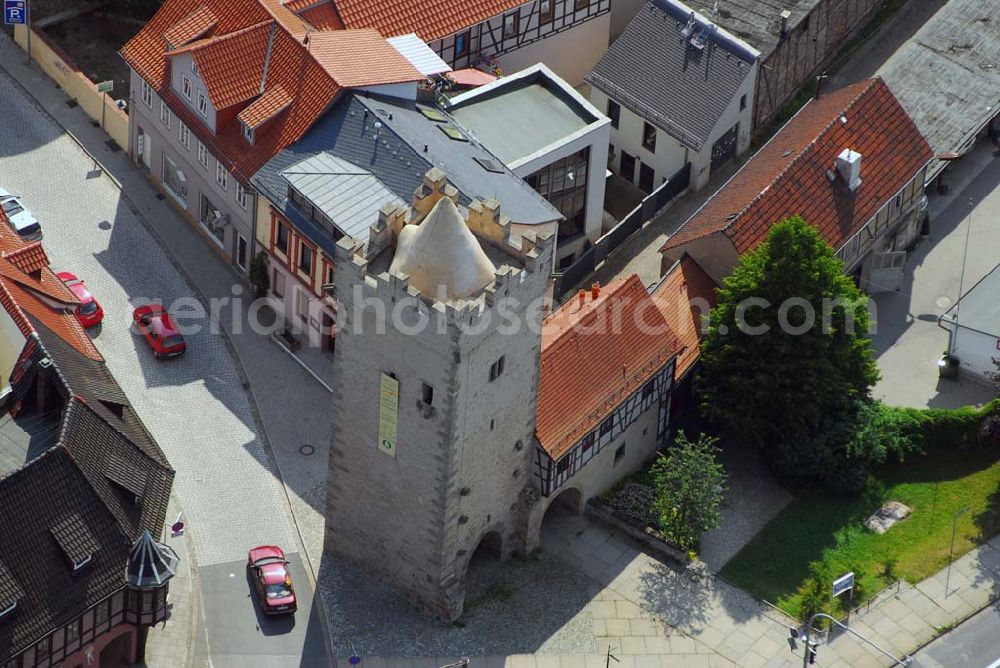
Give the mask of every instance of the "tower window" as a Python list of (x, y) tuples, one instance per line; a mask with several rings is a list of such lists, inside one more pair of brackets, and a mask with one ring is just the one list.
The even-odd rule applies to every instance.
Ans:
[(489, 378), (490, 382), (494, 381), (503, 373), (504, 369), (505, 356), (501, 356), (491, 365)]
[(422, 388), (422, 402), (427, 406), (433, 405), (434, 392), (434, 388), (430, 385), (426, 383), (423, 383)]

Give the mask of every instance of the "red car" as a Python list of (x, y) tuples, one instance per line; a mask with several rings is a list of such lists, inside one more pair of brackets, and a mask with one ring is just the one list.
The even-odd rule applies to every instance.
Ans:
[(256, 588), (261, 609), (264, 614), (273, 615), (294, 613), (297, 607), (295, 594), (284, 553), (279, 547), (266, 545), (252, 548), (248, 554), (248, 565)]
[(102, 308), (92, 294), (85, 286), (83, 281), (70, 272), (61, 272), (56, 275), (68, 286), (80, 303), (73, 313), (84, 328), (88, 328), (97, 325), (102, 321), (104, 313)]
[(175, 323), (161, 304), (150, 304), (136, 308), (133, 312), (133, 318), (136, 325), (145, 338), (157, 358), (173, 357), (182, 354), (186, 349), (186, 344)]

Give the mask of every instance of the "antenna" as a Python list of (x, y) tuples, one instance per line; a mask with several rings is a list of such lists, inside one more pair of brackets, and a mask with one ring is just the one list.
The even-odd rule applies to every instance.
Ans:
[(689, 15), (687, 22), (685, 26), (681, 31), (681, 34), (684, 39), (690, 38), (694, 32), (696, 25), (695, 13), (692, 11)]

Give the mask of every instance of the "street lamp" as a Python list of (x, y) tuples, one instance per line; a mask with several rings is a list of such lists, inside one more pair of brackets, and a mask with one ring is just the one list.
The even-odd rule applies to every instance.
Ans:
[(946, 574), (945, 597), (946, 599), (949, 594), (950, 570), (952, 565), (954, 544), (957, 527), (957, 521), (959, 517), (969, 511), (970, 507), (967, 506), (960, 509), (953, 514), (953, 529), (950, 544), (948, 564)]
[[(840, 627), (844, 630), (891, 659), (893, 667), (911, 668), (914, 659), (910, 655), (900, 659), (870, 640), (846, 626), (831, 616), (821, 612), (817, 612), (811, 616), (803, 630), (804, 641), (803, 656), (803, 668), (807, 668), (810, 663), (814, 662), (818, 643), (811, 640), (809, 635), (815, 621), (819, 618), (826, 619)], [(793, 639), (797, 637), (798, 633), (796, 629), (791, 629), (791, 634)]]

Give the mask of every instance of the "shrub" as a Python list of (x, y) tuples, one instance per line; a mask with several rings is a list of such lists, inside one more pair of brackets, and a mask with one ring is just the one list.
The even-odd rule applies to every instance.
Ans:
[(687, 549), (696, 547), (703, 533), (717, 527), (720, 519), (719, 509), (725, 492), (726, 475), (723, 466), (716, 459), (716, 439), (702, 434), (697, 441), (689, 441), (681, 432), (667, 455), (660, 455), (651, 470), (655, 483), (655, 496), (652, 503), (653, 510), (658, 518), (661, 529), (666, 537), (681, 547)]

